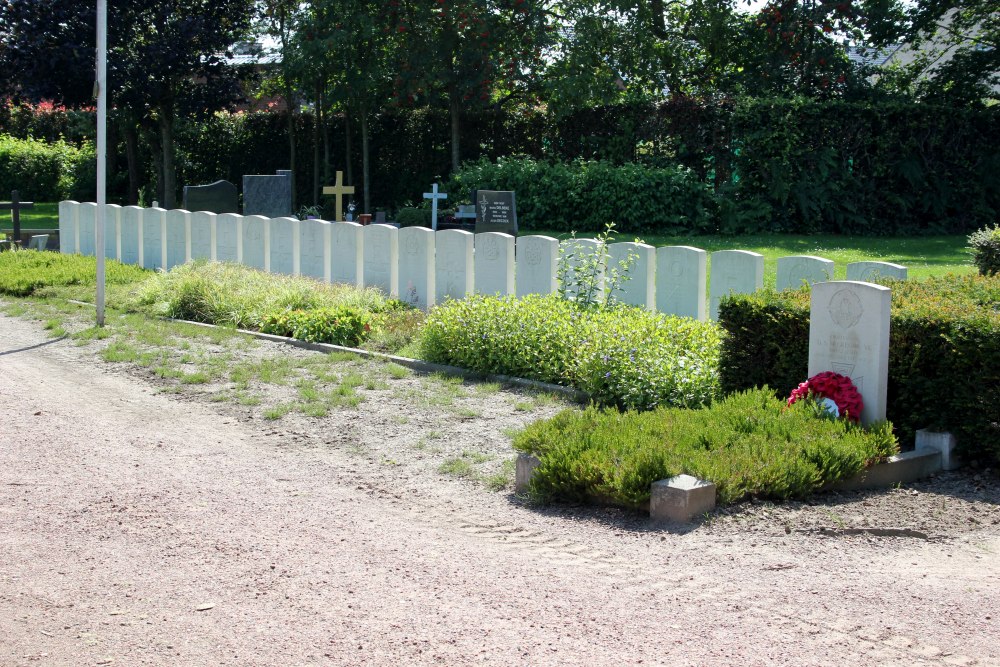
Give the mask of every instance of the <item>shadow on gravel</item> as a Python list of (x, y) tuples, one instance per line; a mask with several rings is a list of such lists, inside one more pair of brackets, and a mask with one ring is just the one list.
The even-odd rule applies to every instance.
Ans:
[(0, 356), (2, 356), (20, 353), (36, 349), (61, 341), (68, 337), (64, 335), (57, 338), (52, 339), (45, 342), (25, 347), (10, 350), (0, 351)]

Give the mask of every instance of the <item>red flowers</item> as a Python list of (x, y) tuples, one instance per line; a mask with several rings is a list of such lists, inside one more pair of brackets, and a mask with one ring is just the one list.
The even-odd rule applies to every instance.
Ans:
[(841, 415), (855, 422), (859, 421), (863, 406), (863, 400), (850, 378), (831, 371), (826, 371), (813, 376), (793, 390), (788, 400), (788, 406), (801, 399), (811, 396), (815, 398), (829, 398), (835, 402)]

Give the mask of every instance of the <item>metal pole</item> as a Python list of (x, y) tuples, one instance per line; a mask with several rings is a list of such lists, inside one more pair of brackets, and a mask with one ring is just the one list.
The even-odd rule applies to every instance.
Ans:
[(97, 143), (97, 217), (95, 246), (96, 262), (96, 301), (97, 327), (103, 327), (105, 318), (105, 255), (106, 189), (107, 95), (107, 0), (97, 0)]

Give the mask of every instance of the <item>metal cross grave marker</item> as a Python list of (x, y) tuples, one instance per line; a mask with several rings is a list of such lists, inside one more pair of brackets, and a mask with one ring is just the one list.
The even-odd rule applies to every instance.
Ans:
[(432, 203), (432, 230), (437, 231), (437, 214), (438, 200), (442, 200), (447, 199), (448, 195), (447, 193), (440, 193), (438, 184), (434, 183), (432, 187), (432, 192), (426, 192), (422, 195), (424, 199), (430, 199)]
[(355, 190), (354, 186), (345, 186), (343, 183), (343, 171), (337, 171), (335, 185), (324, 187), (322, 191), (323, 195), (333, 195), (336, 197), (335, 210), (336, 214), (335, 221), (343, 221), (343, 207), (342, 196), (350, 194), (354, 194)]
[(33, 208), (33, 202), (25, 202), (19, 201), (19, 193), (16, 189), (11, 192), (11, 202), (0, 202), (0, 210), (10, 210), (12, 215), (13, 227), (13, 238), (12, 245), (17, 245), (20, 241), (21, 230), (20, 223), (20, 211)]

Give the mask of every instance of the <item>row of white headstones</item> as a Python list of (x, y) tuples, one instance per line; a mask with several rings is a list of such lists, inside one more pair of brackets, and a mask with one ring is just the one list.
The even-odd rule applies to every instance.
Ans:
[[(560, 240), (538, 235), (514, 237), (494, 232), (475, 234), (460, 230), (433, 231), (422, 227), (397, 228), (389, 225), (304, 220), (106, 205), (105, 256), (147, 268), (166, 269), (196, 259), (235, 262), (270, 272), (312, 277), (319, 280), (377, 287), (424, 310), (449, 298), (460, 299), (472, 293), (511, 295), (547, 294), (557, 292)], [(688, 246), (652, 247), (643, 243), (608, 243), (606, 264), (612, 268), (631, 260), (630, 267), (615, 296), (620, 301), (660, 312), (699, 319), (716, 318), (720, 299), (729, 293), (751, 293), (763, 287), (764, 259), (761, 254), (739, 250), (712, 252), (710, 284), (708, 280), (706, 251)], [(60, 246), (61, 252), (94, 255), (97, 204), (62, 201), (59, 207)], [(778, 258), (777, 289), (783, 290), (833, 279), (834, 261), (803, 255)], [(847, 265), (847, 280), (870, 280), (874, 274), (905, 280), (906, 267), (886, 262), (858, 262)], [(598, 252), (598, 242), (591, 239), (562, 240), (571, 271), (583, 266), (589, 253)], [(600, 269), (597, 281), (605, 279)]]

